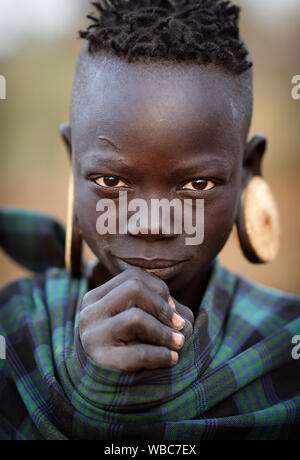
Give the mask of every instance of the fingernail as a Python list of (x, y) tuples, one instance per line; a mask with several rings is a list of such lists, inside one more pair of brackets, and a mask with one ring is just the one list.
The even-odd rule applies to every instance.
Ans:
[(173, 333), (173, 341), (176, 346), (181, 347), (182, 347), (182, 346), (184, 342), (184, 336), (181, 334), (177, 333)]
[(178, 315), (179, 314), (174, 313), (173, 316), (172, 321), (175, 328), (179, 330), (183, 329), (185, 324), (185, 320)]
[(171, 296), (170, 296), (168, 300), (169, 305), (175, 310), (176, 308), (175, 304)]
[(172, 361), (172, 362), (176, 364), (178, 361), (178, 353), (174, 351), (171, 351)]

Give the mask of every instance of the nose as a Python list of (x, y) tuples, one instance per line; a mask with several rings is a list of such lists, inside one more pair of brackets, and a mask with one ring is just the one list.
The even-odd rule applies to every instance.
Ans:
[(154, 241), (164, 239), (172, 239), (178, 237), (182, 217), (181, 204), (180, 200), (171, 202), (165, 198), (152, 198), (146, 199), (133, 200), (128, 206), (129, 216), (128, 214), (127, 230), (128, 234), (137, 238)]
[(155, 233), (153, 233), (149, 227), (143, 227), (139, 233), (135, 232), (130, 229), (130, 227), (128, 227), (128, 234), (135, 237), (135, 238), (142, 239), (149, 241), (166, 240), (173, 239), (177, 237), (178, 237), (178, 235), (172, 232), (168, 233), (164, 232), (162, 228), (159, 229), (159, 232)]

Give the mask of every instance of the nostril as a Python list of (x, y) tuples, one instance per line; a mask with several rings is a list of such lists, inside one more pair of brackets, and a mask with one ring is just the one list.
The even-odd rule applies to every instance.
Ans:
[(154, 240), (167, 239), (178, 237), (178, 233), (175, 233), (170, 226), (162, 226), (156, 223), (149, 225), (140, 225), (140, 222), (133, 220), (135, 221), (129, 220), (127, 227), (127, 231), (129, 235), (141, 238)]

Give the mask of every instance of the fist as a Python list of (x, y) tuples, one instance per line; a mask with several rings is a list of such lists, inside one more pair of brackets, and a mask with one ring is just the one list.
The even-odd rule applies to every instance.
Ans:
[(192, 333), (192, 325), (194, 321), (193, 313), (170, 296), (169, 290), (165, 282), (142, 269), (134, 267), (126, 270), (108, 282), (86, 294), (83, 298), (79, 320), (80, 337), (84, 350), (97, 364), (130, 372), (136, 372), (143, 369), (154, 369), (175, 366), (179, 359), (178, 352), (183, 346), (186, 340)]

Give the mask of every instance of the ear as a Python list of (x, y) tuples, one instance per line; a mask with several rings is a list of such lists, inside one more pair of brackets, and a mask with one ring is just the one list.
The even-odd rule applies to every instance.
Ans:
[(70, 160), (72, 156), (72, 152), (71, 133), (71, 126), (68, 124), (62, 124), (60, 127), (60, 133), (65, 145), (66, 145), (70, 158)]
[(267, 145), (267, 138), (261, 134), (257, 134), (247, 143), (244, 154), (244, 161), (243, 165), (244, 173), (244, 181), (247, 183), (251, 177), (256, 176), (262, 176), (262, 163), (263, 157), (266, 151)]

